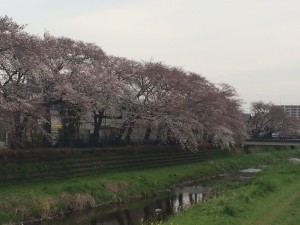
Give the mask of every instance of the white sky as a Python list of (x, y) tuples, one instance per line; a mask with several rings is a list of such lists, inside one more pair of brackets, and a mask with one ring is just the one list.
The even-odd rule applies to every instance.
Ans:
[(245, 103), (244, 108), (248, 112), (249, 102), (261, 100), (278, 104), (300, 104), (300, 0), (294, 0), (85, 0), (0, 0), (0, 15), (7, 15), (20, 24), (28, 24), (27, 31), (41, 35), (47, 31), (56, 36), (65, 36), (78, 40), (97, 43), (106, 53), (138, 60), (142, 59), (147, 60), (152, 59), (163, 62), (169, 65), (180, 66), (189, 71), (193, 71), (201, 74), (214, 83), (227, 83), (235, 87)]

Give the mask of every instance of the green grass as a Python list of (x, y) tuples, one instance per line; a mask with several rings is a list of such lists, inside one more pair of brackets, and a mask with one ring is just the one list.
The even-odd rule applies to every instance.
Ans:
[[(139, 198), (143, 196), (155, 195), (160, 191), (165, 190), (178, 183), (185, 181), (208, 177), (222, 173), (235, 171), (249, 166), (263, 164), (272, 164), (280, 162), (281, 160), (291, 156), (300, 156), (300, 150), (285, 150), (283, 151), (277, 151), (261, 152), (249, 154), (239, 154), (224, 158), (198, 163), (149, 169), (110, 173), (97, 173), (88, 176), (82, 177), (62, 179), (63, 178), (53, 178), (39, 182), (35, 181), (18, 184), (3, 186), (0, 187), (0, 224), (29, 220), (35, 218), (50, 218), (65, 212), (79, 210), (83, 208), (94, 207), (95, 205), (104, 204), (111, 202), (126, 201), (132, 198)], [(228, 204), (224, 212), (234, 215), (239, 212), (234, 205)], [(274, 188), (272, 184), (268, 185), (261, 183), (267, 190)], [(249, 196), (250, 201), (253, 198)]]
[(128, 170), (133, 170), (160, 167), (163, 165), (173, 165), (204, 161), (209, 159), (222, 157), (229, 155), (228, 152), (217, 149), (201, 149), (201, 151), (194, 153), (171, 147), (158, 146), (154, 147), (150, 149), (145, 149), (134, 147), (131, 149), (125, 148), (114, 148), (110, 150), (105, 149), (91, 150), (57, 149), (50, 149), (26, 151), (10, 151), (0, 152), (0, 185), (6, 184), (10, 184), (35, 180), (45, 180), (45, 178), (58, 177), (65, 178), (86, 176), (98, 172), (112, 172)]
[[(226, 193), (220, 197), (215, 198), (210, 202), (206, 204), (194, 206), (181, 214), (170, 219), (164, 224), (183, 225), (199, 225), (203, 224), (208, 225), (241, 225), (245, 224), (250, 225), (298, 225), (300, 220), (300, 214), (299, 210), (300, 204), (300, 164), (284, 163), (270, 166), (262, 173), (258, 175), (247, 185), (239, 185), (233, 188), (231, 185), (228, 185)], [(222, 188), (226, 188), (226, 185)]]

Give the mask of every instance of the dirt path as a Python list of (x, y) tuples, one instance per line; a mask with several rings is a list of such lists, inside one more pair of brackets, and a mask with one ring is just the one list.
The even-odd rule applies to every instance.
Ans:
[(293, 194), (284, 199), (281, 198), (277, 205), (274, 206), (270, 208), (269, 209), (264, 215), (253, 223), (253, 224), (260, 225), (299, 225), (300, 223), (299, 218), (300, 220), (300, 190), (296, 190)]

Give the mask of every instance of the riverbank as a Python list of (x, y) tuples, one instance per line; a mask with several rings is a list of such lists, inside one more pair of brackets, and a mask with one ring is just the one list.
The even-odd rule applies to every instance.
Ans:
[(300, 218), (299, 208), (300, 206), (300, 163), (292, 163), (287, 161), (274, 165), (270, 165), (252, 179), (250, 183), (244, 184), (236, 184), (230, 183), (221, 187), (225, 190), (225, 194), (216, 198), (205, 204), (195, 205), (182, 213), (169, 219), (164, 225), (199, 225), (203, 224), (208, 225), (244, 225), (242, 224), (254, 225), (258, 224), (263, 225), (294, 225), (299, 224)]
[(60, 216), (72, 211), (77, 211), (105, 204), (127, 201), (131, 199), (155, 195), (159, 192), (168, 189), (181, 182), (207, 178), (222, 173), (227, 173), (236, 171), (240, 169), (255, 165), (264, 164), (273, 164), (289, 157), (300, 157), (300, 150), (270, 150), (267, 152), (257, 152), (249, 154), (237, 154), (224, 158), (197, 163), (148, 169), (127, 171), (123, 172), (96, 173), (88, 176), (63, 179), (61, 178), (53, 178), (42, 181), (34, 181), (21, 184), (14, 184), (0, 187), (0, 223), (5, 224), (23, 221), (28, 221), (36, 219), (49, 219)]

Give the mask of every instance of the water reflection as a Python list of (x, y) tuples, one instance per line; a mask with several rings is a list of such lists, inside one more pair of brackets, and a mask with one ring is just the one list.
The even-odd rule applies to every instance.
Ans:
[(217, 183), (230, 182), (239, 183), (248, 182), (254, 174), (248, 173), (243, 173), (243, 171), (239, 174), (228, 174), (220, 175), (219, 178), (213, 179), (206, 181), (206, 185), (202, 185), (186, 186), (175, 188), (172, 192), (163, 194), (162, 195), (146, 199), (138, 200), (119, 206), (115, 206), (103, 207), (92, 210), (71, 215), (60, 220), (38, 223), (31, 225), (139, 225), (141, 220), (147, 221), (166, 220), (170, 215), (180, 213), (180, 211), (189, 207), (194, 204), (198, 204), (204, 202), (212, 196), (221, 194), (220, 191), (217, 191), (212, 188)]
[(173, 213), (179, 213), (181, 210), (186, 208), (194, 204), (197, 204), (203, 202), (209, 195), (212, 189), (211, 187), (195, 186), (189, 186), (187, 187), (177, 188), (174, 190), (174, 194)]
[(182, 210), (194, 204), (203, 202), (209, 195), (212, 190), (210, 187), (194, 186), (189, 186), (187, 187), (182, 187), (176, 188), (173, 192), (164, 194), (155, 198), (140, 200), (123, 205), (119, 207), (114, 207), (98, 208), (88, 212), (69, 216), (71, 217), (64, 218), (58, 221), (44, 222), (38, 224), (49, 225), (119, 225), (139, 225), (141, 220), (141, 219), (149, 221), (162, 220), (166, 220), (170, 215), (178, 213)]

